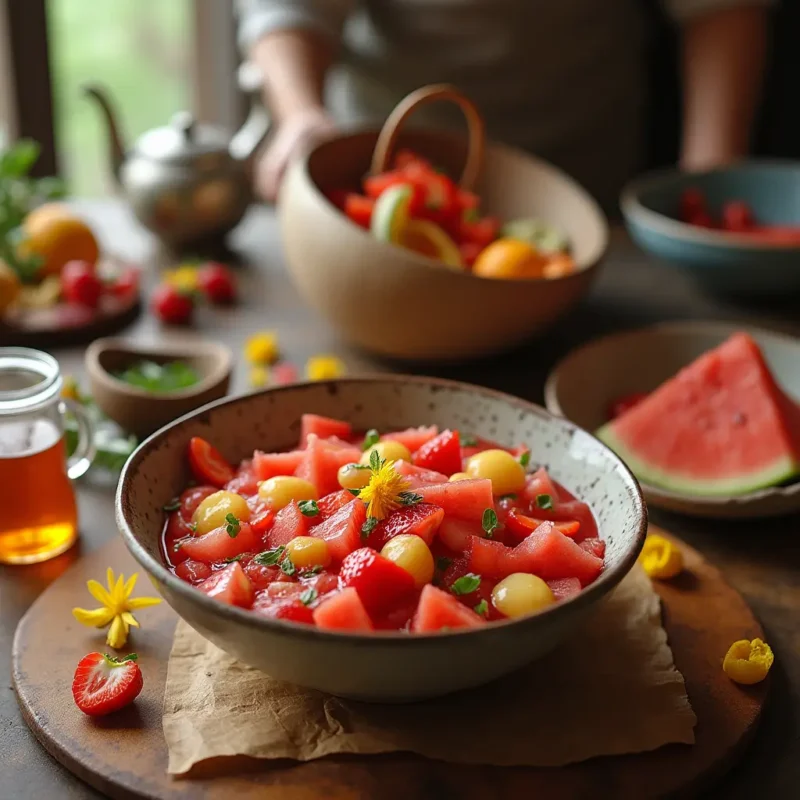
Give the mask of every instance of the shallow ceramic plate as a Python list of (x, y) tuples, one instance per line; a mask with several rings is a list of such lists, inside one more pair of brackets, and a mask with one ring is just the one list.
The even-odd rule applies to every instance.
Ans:
[[(554, 417), (538, 406), (491, 390), (443, 380), (397, 376), (379, 376), (288, 386), (214, 403), (158, 431), (138, 448), (123, 469), (116, 500), (116, 516), (124, 541), (174, 610), (201, 634), (232, 655), (280, 679), (340, 695), (368, 700), (404, 701), (436, 696), (485, 683), (520, 667), (549, 651), (562, 640), (631, 569), (641, 548), (646, 530), (646, 509), (637, 482), (620, 460), (603, 444), (568, 421)], [(190, 437), (202, 436), (217, 446), (232, 464), (252, 455), (254, 447), (268, 451), (296, 446), (303, 411), (349, 420), (356, 428), (385, 430), (436, 423), (508, 444), (526, 442), (532, 449), (532, 463), (545, 465), (554, 477), (591, 506), (606, 544), (606, 567), (598, 580), (575, 597), (530, 617), (491, 624), (475, 630), (416, 635), (388, 632), (360, 635), (325, 631), (268, 618), (215, 601), (173, 575), (163, 565), (158, 545), (164, 520), (163, 505), (183, 489), (189, 479), (186, 452)]]
[[(746, 331), (758, 342), (777, 381), (791, 397), (800, 403), (800, 340), (790, 336), (736, 324), (677, 322), (609, 336), (590, 343), (572, 352), (549, 375), (545, 389), (546, 408), (593, 432), (608, 421), (607, 410), (614, 400), (632, 393), (651, 391), (703, 353), (719, 345), (735, 331)], [(761, 490), (738, 496), (707, 498), (690, 497), (646, 484), (642, 486), (648, 502), (665, 509), (703, 517), (734, 518), (775, 516), (800, 510), (800, 481), (788, 486)]]

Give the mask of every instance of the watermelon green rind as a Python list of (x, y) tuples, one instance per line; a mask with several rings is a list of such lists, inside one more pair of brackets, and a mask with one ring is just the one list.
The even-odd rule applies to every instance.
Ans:
[(398, 243), (403, 229), (409, 221), (409, 210), (412, 194), (412, 188), (408, 185), (402, 184), (400, 185), (392, 186), (383, 191), (376, 201), (371, 215), (370, 231), (378, 239), (389, 242)]
[(632, 451), (615, 433), (612, 421), (598, 430), (595, 435), (618, 455), (627, 465), (641, 482), (681, 494), (701, 497), (717, 497), (743, 495), (757, 490), (775, 486), (800, 475), (800, 464), (787, 455), (777, 459), (767, 467), (748, 473), (710, 479), (704, 479), (696, 476), (667, 471), (647, 462)]

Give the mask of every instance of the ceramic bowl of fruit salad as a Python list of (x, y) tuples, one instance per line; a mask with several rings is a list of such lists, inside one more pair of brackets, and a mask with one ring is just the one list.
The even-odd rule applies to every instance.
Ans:
[(630, 234), (641, 247), (667, 262), (688, 272), (704, 286), (727, 293), (768, 296), (800, 291), (800, 207), (796, 201), (800, 179), (800, 166), (795, 162), (753, 161), (698, 174), (669, 171), (648, 175), (634, 181), (623, 192), (621, 206)]
[(127, 546), (180, 616), (220, 648), (278, 678), (340, 695), (376, 701), (405, 701), (435, 696), (488, 682), (544, 655), (570, 633), (633, 566), (646, 531), (646, 508), (636, 480), (613, 453), (589, 434), (525, 401), (482, 388), (437, 379), (387, 376), (295, 385), (217, 402), (162, 429), (141, 445), (123, 470), (117, 496), (117, 521)]

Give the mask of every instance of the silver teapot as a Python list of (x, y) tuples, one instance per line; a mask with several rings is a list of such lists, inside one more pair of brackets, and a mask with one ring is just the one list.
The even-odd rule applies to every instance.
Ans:
[(177, 113), (168, 125), (145, 132), (128, 152), (124, 146), (113, 106), (106, 90), (97, 85), (85, 85), (82, 90), (100, 106), (107, 127), (113, 175), (139, 221), (168, 246), (178, 248), (224, 236), (238, 224), (253, 199), (249, 162), (268, 131), (268, 116), (255, 90), (260, 84), (259, 76), (253, 74), (253, 65), (243, 65), (239, 78), (240, 86), (251, 95), (251, 113), (240, 130), (231, 138), (218, 128), (197, 122), (189, 112)]

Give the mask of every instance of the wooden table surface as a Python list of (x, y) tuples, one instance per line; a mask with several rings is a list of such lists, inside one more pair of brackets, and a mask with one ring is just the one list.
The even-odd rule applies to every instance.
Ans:
[[(329, 327), (306, 309), (290, 284), (283, 267), (276, 220), (269, 210), (254, 209), (231, 239), (232, 248), (241, 257), (240, 280), (242, 303), (233, 309), (199, 314), (197, 327), (191, 332), (167, 332), (169, 337), (208, 336), (226, 342), (238, 354), (246, 337), (255, 330), (276, 329), (287, 358), (301, 365), (310, 354), (325, 352), (338, 354), (352, 372), (399, 369), (461, 379), (491, 386), (541, 403), (544, 378), (555, 362), (576, 345), (604, 333), (672, 319), (738, 320), (777, 328), (800, 335), (800, 316), (796, 302), (780, 306), (747, 307), (703, 295), (685, 277), (656, 264), (635, 249), (622, 231), (615, 231), (605, 267), (584, 306), (544, 338), (506, 356), (462, 367), (411, 367), (381, 362), (350, 349)], [(800, 769), (800, 516), (774, 521), (740, 523), (699, 521), (653, 512), (654, 521), (686, 539), (724, 570), (730, 582), (746, 597), (761, 620), (777, 657), (772, 673), (772, 700), (756, 739), (740, 765), (719, 785), (719, 795), (728, 798), (788, 798), (797, 796)], [(79, 799), (101, 797), (53, 761), (38, 744), (21, 719), (10, 681), (10, 651), (16, 623), (33, 601), (75, 559), (116, 535), (113, 514), (113, 487), (91, 480), (82, 482), (78, 489), (81, 524), (81, 544), (53, 561), (36, 566), (0, 568), (0, 798)], [(109, 251), (151, 268), (157, 255), (152, 240), (138, 228), (123, 206), (113, 201), (79, 203)], [(146, 313), (128, 332), (141, 341), (153, 341), (166, 335)], [(82, 377), (82, 347), (55, 351), (64, 371)], [(240, 364), (235, 372), (233, 392), (246, 389), (246, 372)]]

